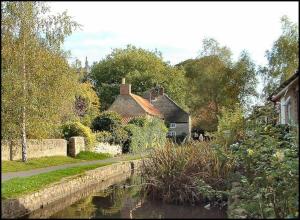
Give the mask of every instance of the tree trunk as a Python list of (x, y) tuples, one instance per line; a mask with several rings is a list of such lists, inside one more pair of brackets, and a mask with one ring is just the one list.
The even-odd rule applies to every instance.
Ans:
[(22, 69), (24, 82), (23, 83), (23, 93), (24, 101), (22, 109), (22, 127), (21, 131), (22, 135), (22, 160), (23, 162), (27, 162), (27, 147), (26, 130), (26, 74), (25, 57), (25, 40), (24, 38), (23, 45), (23, 50), (22, 65), (23, 63)]

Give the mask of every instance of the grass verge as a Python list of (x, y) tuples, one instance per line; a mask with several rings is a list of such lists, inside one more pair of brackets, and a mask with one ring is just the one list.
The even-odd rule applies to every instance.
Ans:
[(54, 166), (66, 164), (75, 163), (92, 160), (101, 160), (106, 159), (111, 157), (111, 155), (102, 153), (97, 153), (85, 151), (84, 152), (80, 152), (75, 158), (64, 156), (56, 156), (46, 157), (27, 159), (29, 160), (25, 163), (20, 160), (16, 161), (2, 161), (1, 168), (2, 173), (11, 172), (23, 171)]
[(101, 164), (97, 164), (81, 166), (64, 169), (41, 174), (29, 177), (21, 178), (14, 178), (5, 182), (1, 183), (1, 199), (15, 198), (22, 195), (39, 190), (51, 184), (52, 183), (60, 181), (62, 178), (75, 175), (80, 174), (88, 170), (91, 170), (100, 167), (109, 165), (114, 162), (109, 163)]
[(75, 159), (71, 157), (63, 156), (52, 156), (50, 157), (34, 158), (30, 159), (25, 163), (20, 160), (16, 161), (2, 161), (2, 165), (1, 170), (3, 173), (8, 172), (12, 172), (23, 171), (40, 168), (65, 164), (81, 162), (84, 160), (79, 159)]
[(83, 151), (78, 154), (77, 154), (75, 158), (77, 159), (86, 160), (100, 160), (107, 159), (113, 157), (110, 154), (106, 153), (98, 153), (87, 151)]

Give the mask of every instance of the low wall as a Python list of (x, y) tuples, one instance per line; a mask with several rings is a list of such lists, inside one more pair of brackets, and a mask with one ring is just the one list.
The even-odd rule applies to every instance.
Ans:
[[(27, 157), (30, 158), (35, 158), (49, 156), (67, 156), (67, 141), (63, 139), (43, 139), (39, 140), (35, 139), (28, 139), (27, 142)], [(22, 159), (22, 153), (21, 140), (15, 140), (11, 142), (5, 141), (1, 141), (1, 160), (17, 160)]]
[(122, 154), (122, 146), (118, 145), (111, 145), (108, 143), (104, 143), (98, 142), (95, 147), (95, 150), (93, 150), (97, 153), (108, 153), (112, 155), (117, 155)]
[(28, 194), (23, 196), (19, 198), (13, 199), (2, 200), (1, 204), (2, 208), (2, 218), (16, 218), (21, 217), (34, 211), (40, 208), (47, 207), (55, 202), (80, 191), (88, 187), (90, 187), (96, 184), (103, 184), (103, 187), (109, 187), (108, 181), (111, 184), (108, 180), (122, 174), (126, 175), (130, 174), (134, 171), (138, 171), (143, 161), (139, 160), (134, 161), (130, 161), (122, 162), (98, 168), (93, 170), (87, 171), (83, 174), (73, 177), (66, 178), (59, 182), (51, 185), (34, 193)]

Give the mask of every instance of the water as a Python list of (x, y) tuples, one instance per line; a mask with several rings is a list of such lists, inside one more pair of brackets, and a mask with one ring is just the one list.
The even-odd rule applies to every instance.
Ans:
[[(226, 210), (215, 207), (212, 207), (209, 211), (202, 206), (185, 206), (166, 204), (159, 201), (145, 200), (140, 194), (140, 189), (141, 179), (137, 176), (132, 176), (123, 181), (106, 188), (108, 189), (97, 190), (97, 186), (88, 189), (88, 191), (78, 192), (75, 197), (67, 198), (47, 208), (41, 209), (34, 212), (27, 216), (27, 218), (45, 217), (50, 218), (120, 218), (200, 218), (226, 218)], [(77, 201), (72, 203), (72, 199)], [(81, 195), (82, 198), (78, 199)]]

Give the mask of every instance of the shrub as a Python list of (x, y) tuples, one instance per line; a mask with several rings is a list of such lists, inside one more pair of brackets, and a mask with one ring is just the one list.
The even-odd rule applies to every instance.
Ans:
[(243, 194), (239, 206), (246, 210), (249, 218), (298, 218), (299, 178), (299, 147), (296, 138), (288, 128), (280, 125), (276, 126), (267, 125), (263, 126), (260, 124), (255, 125), (251, 124), (248, 130), (245, 140), (237, 147), (233, 146), (232, 150), (238, 159), (238, 163), (244, 172), (241, 180), (241, 184), (243, 188)]
[(193, 144), (187, 144), (182, 146), (167, 144), (166, 147), (162, 147), (154, 149), (143, 163), (142, 168), (142, 178), (145, 180), (146, 184), (143, 190), (147, 196), (172, 203), (189, 203), (193, 204), (199, 202), (205, 202), (208, 200), (220, 199), (226, 194), (222, 192), (227, 174), (224, 168), (229, 167), (231, 163), (222, 164), (219, 160), (217, 153), (205, 142), (199, 143), (198, 141), (197, 145)]
[(94, 135), (89, 127), (85, 126), (79, 122), (67, 122), (62, 126), (62, 130), (64, 137), (64, 138), (68, 139), (71, 137), (76, 136), (80, 136), (84, 137), (86, 145), (86, 148), (91, 151), (94, 146), (95, 140), (95, 135)]
[(133, 124), (140, 127), (144, 127), (145, 123), (146, 125), (147, 118), (143, 117), (137, 117), (132, 119), (127, 123), (129, 124)]
[(123, 147), (123, 151), (127, 151), (135, 153), (143, 152), (150, 149), (161, 146), (165, 146), (166, 140), (167, 129), (164, 124), (162, 120), (156, 118), (152, 118), (150, 119), (146, 119), (143, 127), (140, 127), (134, 124), (130, 124), (126, 125), (124, 129), (127, 131), (128, 135), (128, 140), (124, 143)]
[(225, 108), (222, 108), (220, 117), (218, 117), (219, 125), (218, 123), (218, 128), (217, 132), (213, 135), (215, 139), (215, 142), (223, 146), (227, 150), (228, 146), (232, 144), (243, 139), (245, 134), (245, 122), (242, 109), (237, 103), (234, 110), (230, 110)]
[(99, 131), (101, 132), (97, 132), (95, 133), (96, 139), (99, 142), (105, 142), (109, 143), (112, 142), (113, 138), (112, 134), (110, 132), (106, 131)]
[(120, 129), (115, 129), (112, 133), (113, 140), (111, 141), (116, 144), (121, 144), (121, 145), (126, 142), (127, 138), (128, 140), (128, 135), (127, 131), (123, 128), (118, 128)]
[(121, 117), (118, 113), (110, 111), (107, 111), (102, 113), (97, 117), (96, 117), (92, 123), (92, 129), (95, 131), (105, 131), (112, 132), (116, 129), (120, 128), (122, 126), (121, 121)]

